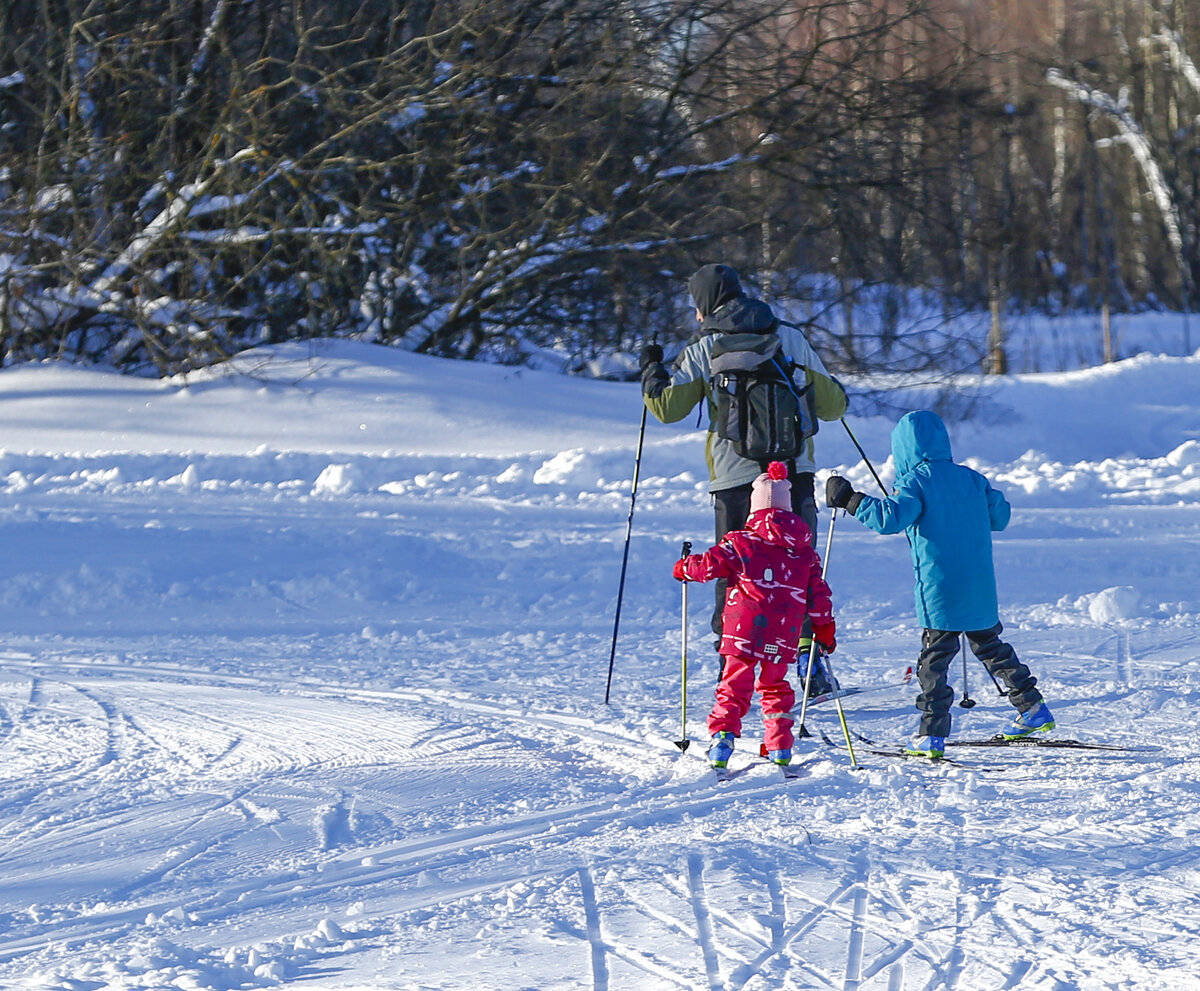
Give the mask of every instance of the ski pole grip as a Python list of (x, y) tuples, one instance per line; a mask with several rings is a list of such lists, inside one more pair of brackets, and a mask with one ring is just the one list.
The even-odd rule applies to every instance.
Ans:
[(682, 559), (690, 554), (692, 545), (690, 541), (683, 540), (680, 557)]

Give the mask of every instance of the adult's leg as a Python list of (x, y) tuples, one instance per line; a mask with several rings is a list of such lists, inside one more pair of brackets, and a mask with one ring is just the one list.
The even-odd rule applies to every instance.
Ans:
[[(715, 516), (715, 540), (718, 542), (729, 532), (743, 528), (749, 515), (749, 506), (752, 486), (748, 484), (713, 493)], [(711, 621), (711, 627), (717, 638), (718, 648), (722, 630), (722, 618), (728, 581), (724, 578), (719, 578), (715, 584), (715, 606)]]
[(818, 512), (814, 489), (815, 483), (815, 476), (812, 472), (791, 473), (791, 493), (792, 511), (801, 517), (808, 526), (810, 531), (812, 545), (816, 547), (817, 512)]
[[(814, 491), (814, 475), (808, 471), (791, 476), (791, 495), (792, 511), (803, 519), (810, 531), (810, 544), (815, 547), (816, 543), (817, 508)], [(807, 641), (811, 639), (811, 624), (806, 616), (802, 632), (802, 640)]]
[(960, 634), (957, 632), (925, 629), (922, 638), (922, 649), (918, 658), (917, 673), (921, 691), (916, 700), (916, 707), (921, 713), (918, 736), (948, 736), (951, 726), (951, 710), (954, 694), (948, 683), (948, 672), (950, 664), (958, 651)]
[(971, 631), (966, 634), (969, 648), (983, 663), (989, 672), (1006, 686), (1009, 700), (1021, 713), (1033, 708), (1044, 699), (1036, 687), (1037, 682), (1029, 668), (1020, 661), (1011, 645), (1000, 639), (1003, 624), (997, 623), (993, 628), (979, 631)]

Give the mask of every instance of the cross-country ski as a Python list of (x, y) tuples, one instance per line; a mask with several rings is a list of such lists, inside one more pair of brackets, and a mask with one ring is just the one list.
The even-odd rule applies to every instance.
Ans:
[(1008, 738), (998, 735), (987, 739), (953, 739), (948, 741), (948, 746), (965, 747), (1036, 748), (1086, 750), (1133, 753), (1151, 753), (1160, 751), (1162, 747), (1132, 744), (1126, 745), (1089, 742), (1070, 739), (1031, 736), (1018, 738)]

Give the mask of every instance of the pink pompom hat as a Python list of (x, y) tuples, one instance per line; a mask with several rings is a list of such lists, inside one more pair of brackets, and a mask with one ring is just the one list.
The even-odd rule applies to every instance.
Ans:
[(750, 501), (750, 512), (753, 513), (764, 509), (773, 508), (791, 511), (791, 484), (788, 478), (787, 466), (782, 462), (774, 461), (769, 464), (766, 472), (758, 476), (753, 483)]

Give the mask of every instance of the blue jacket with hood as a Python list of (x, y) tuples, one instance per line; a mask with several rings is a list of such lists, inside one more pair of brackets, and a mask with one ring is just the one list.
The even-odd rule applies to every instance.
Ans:
[(975, 631), (989, 629), (999, 622), (990, 532), (1005, 529), (1012, 513), (1006, 499), (983, 475), (953, 461), (948, 433), (942, 419), (932, 411), (920, 410), (904, 415), (891, 433), (891, 446), (896, 475), (894, 494), (884, 500), (864, 494), (853, 515), (878, 533), (908, 532), (915, 575), (915, 600), (918, 619), (924, 628), (951, 631)]

